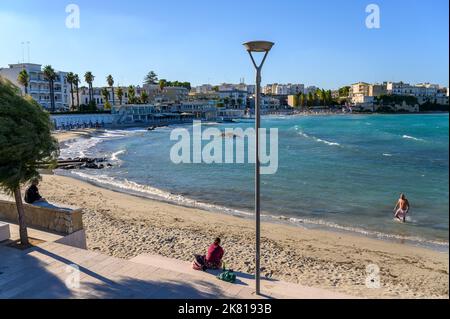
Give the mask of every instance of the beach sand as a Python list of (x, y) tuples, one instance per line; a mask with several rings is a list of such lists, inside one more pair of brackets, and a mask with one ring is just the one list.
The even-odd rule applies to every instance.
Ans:
[[(390, 298), (448, 298), (449, 264), (449, 254), (413, 246), (323, 230), (314, 230), (273, 223), (262, 223), (262, 275), (282, 280), (336, 291), (359, 297)], [(41, 194), (51, 202), (81, 207), (84, 211), (83, 223), (86, 229), (88, 249), (118, 257), (128, 259), (143, 253), (156, 254), (192, 262), (194, 254), (206, 253), (206, 249), (216, 236), (221, 237), (225, 251), (224, 260), (227, 266), (233, 269), (250, 273), (254, 273), (254, 221), (247, 219), (170, 204), (104, 189), (73, 178), (44, 174), (40, 189)], [(380, 288), (366, 288), (366, 282), (372, 277), (365, 268), (370, 265), (377, 265), (379, 269)], [(93, 131), (84, 130), (56, 135), (60, 142), (78, 137), (92, 135)]]
[[(324, 288), (360, 297), (393, 298), (448, 298), (448, 254), (417, 247), (351, 235), (271, 223), (262, 223), (262, 275), (314, 287)], [(86, 230), (88, 249), (118, 257), (128, 259), (143, 253), (156, 254), (192, 262), (194, 254), (204, 253), (216, 235), (222, 237), (226, 266), (236, 270), (252, 273), (254, 269), (254, 224), (252, 220), (179, 206), (107, 190), (72, 178), (45, 174), (39, 190), (48, 201), (82, 207), (84, 211), (83, 221)], [(378, 264), (381, 287), (375, 289), (366, 287), (367, 274), (366, 267), (372, 264)]]

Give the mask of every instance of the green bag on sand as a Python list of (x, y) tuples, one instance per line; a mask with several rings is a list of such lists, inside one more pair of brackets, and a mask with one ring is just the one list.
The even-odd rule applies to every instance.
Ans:
[(219, 279), (227, 282), (234, 283), (236, 280), (236, 274), (232, 271), (234, 270), (225, 270), (216, 277)]

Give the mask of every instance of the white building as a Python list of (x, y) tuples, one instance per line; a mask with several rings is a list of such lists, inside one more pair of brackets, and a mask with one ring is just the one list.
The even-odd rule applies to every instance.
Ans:
[(314, 94), (319, 88), (315, 86), (309, 86), (304, 89), (304, 94), (308, 94), (310, 93)]
[[(43, 73), (41, 64), (25, 63), (21, 63), (19, 64), (9, 64), (9, 68), (0, 68), (0, 75), (9, 80), (16, 85), (25, 93), (25, 88), (19, 84), (17, 79), (20, 72), (24, 69), (28, 72), (29, 78), (28, 94), (43, 107), (48, 110), (51, 110), (50, 87), (49, 83), (45, 78)], [(54, 82), (55, 111), (65, 111), (69, 110), (70, 98), (70, 87), (66, 80), (66, 76), (67, 72), (56, 71), (56, 79)]]
[(268, 95), (295, 95), (300, 93), (304, 93), (305, 89), (305, 88), (304, 84), (294, 84), (290, 83), (286, 84), (281, 84), (275, 83), (273, 84), (268, 84), (262, 89), (262, 93)]
[(437, 95), (439, 89), (439, 85), (435, 84), (426, 83), (422, 83), (415, 85), (411, 85), (407, 83), (399, 82), (387, 82), (387, 91), (389, 94), (400, 95), (406, 95), (418, 97), (432, 97)]
[(194, 90), (196, 94), (207, 94), (213, 91), (213, 86), (209, 84), (202, 84), (204, 85), (196, 86)]
[[(219, 91), (218, 94), (220, 99), (225, 103), (227, 108), (236, 109), (241, 109), (246, 107), (247, 103), (248, 94), (247, 91), (235, 90), (234, 88), (233, 90), (225, 91)], [(225, 102), (228, 101), (228, 103)]]

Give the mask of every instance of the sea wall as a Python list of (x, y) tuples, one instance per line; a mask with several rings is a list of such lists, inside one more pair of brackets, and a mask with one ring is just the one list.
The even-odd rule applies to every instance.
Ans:
[[(64, 210), (52, 209), (29, 205), (24, 203), (25, 219), (27, 226), (33, 227), (39, 229), (53, 231), (65, 235), (73, 234), (83, 229), (82, 216), (82, 209), (77, 209), (68, 211)], [(14, 223), (18, 223), (18, 215), (15, 202), (0, 200), (0, 220), (6, 221)]]

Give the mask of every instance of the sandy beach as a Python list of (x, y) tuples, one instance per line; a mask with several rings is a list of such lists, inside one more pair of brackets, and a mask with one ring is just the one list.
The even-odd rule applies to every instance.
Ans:
[[(269, 223), (262, 223), (262, 275), (314, 287), (325, 288), (359, 297), (390, 298), (448, 298), (449, 263), (448, 254), (418, 247), (347, 234)], [(254, 239), (254, 222), (247, 219), (178, 206), (108, 190), (71, 178), (46, 174), (40, 186), (40, 192), (48, 201), (81, 207), (85, 210), (83, 220), (87, 235), (88, 249), (118, 257), (128, 259), (143, 253), (158, 254), (191, 262), (194, 254), (204, 253), (214, 237), (221, 236), (226, 253), (224, 259), (228, 268), (253, 273)], [(366, 288), (366, 281), (369, 275), (366, 271), (366, 267), (373, 264), (379, 267), (380, 288)], [(57, 138), (62, 141), (93, 132), (60, 133)]]

